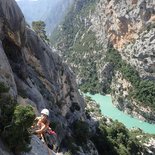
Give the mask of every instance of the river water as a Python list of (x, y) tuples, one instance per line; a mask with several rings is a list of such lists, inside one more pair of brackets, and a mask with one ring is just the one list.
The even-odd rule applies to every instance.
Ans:
[(89, 96), (94, 100), (100, 105), (101, 112), (103, 115), (113, 119), (114, 120), (118, 120), (118, 121), (123, 123), (128, 129), (129, 127), (129, 129), (134, 127), (142, 129), (145, 133), (155, 134), (155, 124), (150, 124), (146, 122), (140, 120), (136, 118), (131, 117), (131, 116), (124, 113), (115, 107), (112, 103), (112, 101), (111, 96), (105, 96), (98, 94), (92, 95), (88, 93), (84, 94), (87, 96)]

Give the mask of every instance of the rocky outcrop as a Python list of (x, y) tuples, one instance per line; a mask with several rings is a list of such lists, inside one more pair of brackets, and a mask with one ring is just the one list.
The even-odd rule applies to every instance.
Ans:
[[(63, 155), (62, 151), (61, 153), (55, 152), (47, 147), (47, 145), (41, 141), (40, 140), (37, 136), (32, 136), (31, 142), (32, 146), (32, 150), (31, 148), (30, 152), (26, 153), (23, 153), (23, 152), (17, 155), (47, 155), (45, 154), (50, 155)], [(10, 154), (8, 155), (13, 155), (11, 154)]]
[(100, 69), (98, 73), (100, 83), (101, 81), (102, 87), (102, 91), (105, 93), (110, 93), (108, 91), (110, 87), (113, 75), (114, 75), (114, 68), (113, 64), (108, 62), (109, 63), (101, 64), (104, 66), (100, 67)]
[(153, 80), (155, 76), (154, 73), (154, 48), (153, 43), (154, 45), (155, 13), (155, 2), (150, 0), (148, 1), (143, 0), (137, 1), (122, 0), (120, 1), (109, 0), (103, 1), (101, 0), (98, 4), (95, 12), (91, 19), (92, 25), (92, 30), (96, 31), (96, 36), (99, 42), (105, 45), (110, 42), (120, 53), (122, 55), (122, 59), (126, 60), (129, 63), (137, 69), (142, 77), (145, 77)]
[[(147, 1), (143, 0), (136, 1), (138, 0), (122, 0), (118, 1), (112, 0), (100, 0), (97, 5), (95, 13), (92, 16), (91, 23), (92, 21), (91, 29), (95, 32), (98, 42), (102, 44), (104, 51), (107, 50), (109, 44), (112, 44), (115, 49), (117, 49), (122, 58), (125, 62), (129, 64), (137, 70), (142, 80), (143, 79), (147, 79), (155, 82), (155, 61), (154, 57), (155, 53), (154, 54), (155, 49), (154, 45), (155, 37), (154, 30), (155, 32), (155, 2), (150, 0)], [(121, 80), (121, 77), (117, 77), (117, 72), (113, 78), (113, 82), (111, 87), (113, 90), (113, 98), (118, 107), (122, 110), (132, 114), (136, 115), (140, 118), (154, 123), (154, 118), (155, 114), (151, 110), (149, 107), (142, 107), (140, 108), (136, 102), (132, 100), (127, 99), (129, 87), (133, 87), (130, 83), (127, 89), (126, 87), (126, 79)], [(102, 74), (102, 79), (107, 83), (105, 79), (107, 77), (107, 73), (104, 74), (106, 75)], [(111, 71), (112, 70), (108, 70), (110, 76)], [(109, 76), (109, 80), (113, 77)]]
[[(0, 81), (6, 84), (9, 88), (9, 93), (17, 100), (22, 104), (30, 104), (36, 108), (36, 114), (43, 108), (47, 107), (46, 108), (50, 109), (50, 119), (57, 124), (57, 131), (59, 142), (63, 139), (66, 133), (66, 129), (76, 120), (85, 118), (84, 111), (84, 102), (78, 91), (77, 86), (75, 81), (75, 77), (73, 73), (67, 65), (63, 63), (60, 57), (48, 47), (48, 45), (41, 40), (33, 31), (26, 26), (24, 17), (19, 8), (14, 0), (8, 0), (6, 1), (0, 0)], [(48, 154), (47, 152), (42, 154)]]
[(98, 155), (98, 152), (94, 144), (90, 141), (88, 141), (86, 146), (88, 147), (84, 149), (84, 148), (79, 147), (79, 151), (77, 151), (77, 154), (80, 155), (94, 155), (92, 154), (97, 155)]
[(32, 148), (30, 152), (26, 153), (20, 153), (20, 155), (37, 155), (35, 154), (46, 155), (47, 153), (47, 155), (51, 154), (49, 155), (56, 155), (56, 153), (47, 147), (47, 145), (41, 141), (40, 140), (38, 137), (34, 136), (33, 136), (31, 140)]
[(155, 119), (154, 118), (155, 114), (151, 109), (149, 106), (145, 107), (141, 106), (141, 104), (137, 104), (136, 100), (130, 98), (129, 95), (132, 86), (130, 82), (123, 78), (122, 74), (121, 73), (117, 71), (115, 74), (115, 76), (112, 81), (111, 87), (112, 91), (112, 97), (114, 105), (119, 109), (132, 116), (139, 118), (141, 120), (146, 121), (151, 123), (155, 123)]
[[(121, 82), (121, 86), (117, 86), (114, 81), (117, 77), (117, 71), (113, 63), (107, 61), (111, 61), (106, 59), (108, 54), (114, 59), (116, 55), (111, 55), (110, 51), (113, 47), (120, 55), (120, 60), (137, 71), (140, 77), (139, 80), (146, 80), (155, 81), (155, 62), (154, 53), (155, 49), (154, 44), (155, 38), (154, 30), (155, 32), (155, 2), (151, 0), (121, 0), (117, 1), (115, 0), (85, 1), (80, 0), (75, 3), (73, 8), (63, 24), (60, 28), (60, 33), (62, 37), (58, 37), (56, 45), (62, 53), (61, 54), (68, 63), (70, 63), (77, 75), (77, 81), (83, 91), (87, 91), (95, 93), (100, 91), (102, 93), (108, 93), (112, 92), (113, 98), (118, 107), (122, 110), (130, 113), (128, 106), (134, 107), (132, 112), (139, 117), (150, 122), (154, 122), (154, 111), (150, 111), (148, 107), (143, 107), (139, 111), (138, 101), (131, 99), (127, 99), (130, 87), (134, 89), (133, 83), (128, 86), (128, 90), (125, 90), (124, 86), (128, 80), (124, 78)], [(150, 105), (154, 104), (154, 101), (151, 101)], [(98, 83), (98, 87), (96, 83)]]
[(119, 1), (111, 0), (105, 0), (107, 1), (100, 0), (97, 7), (96, 11), (91, 21), (92, 21), (94, 30), (95, 30), (100, 42), (104, 43), (105, 39), (105, 38), (110, 39), (110, 40), (117, 49), (121, 49), (122, 48), (127, 44), (137, 39), (139, 31), (143, 29), (148, 23), (153, 22), (154, 22), (154, 7), (155, 3), (151, 0), (147, 1), (143, 0), (137, 1), (131, 1), (127, 0), (123, 1), (123, 0)]
[(150, 138), (148, 142), (143, 144), (145, 145), (143, 146), (147, 147), (147, 153), (150, 154), (154, 154), (155, 150), (155, 139), (154, 138)]
[[(122, 58), (126, 60), (127, 61), (129, 61), (132, 66), (136, 67), (136, 68), (140, 74), (141, 78), (143, 79), (147, 79), (155, 81), (155, 49), (154, 45), (155, 41), (155, 36), (154, 32), (155, 30), (155, 26), (153, 28), (150, 23), (149, 23), (139, 35), (139, 36), (133, 44), (129, 44), (125, 47), (124, 47), (122, 51), (123, 51)], [(155, 22), (153, 23), (155, 24)]]

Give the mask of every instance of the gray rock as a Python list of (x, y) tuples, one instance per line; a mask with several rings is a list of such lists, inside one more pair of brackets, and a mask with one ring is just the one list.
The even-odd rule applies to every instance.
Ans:
[(2, 43), (0, 40), (0, 82), (3, 82), (6, 86), (10, 88), (9, 92), (12, 96), (16, 97), (14, 96), (17, 96), (17, 90), (14, 78), (13, 72), (10, 65), (6, 55), (3, 49)]
[[(10, 87), (9, 93), (21, 102), (25, 104), (31, 104), (36, 110), (36, 114), (40, 113), (40, 110), (45, 107), (49, 109), (51, 113), (50, 116), (50, 120), (56, 123), (56, 130), (58, 138), (60, 144), (64, 137), (65, 137), (66, 131), (73, 122), (79, 119), (85, 119), (84, 109), (85, 105), (83, 99), (79, 93), (77, 87), (75, 76), (71, 70), (66, 64), (62, 62), (62, 59), (58, 56), (56, 52), (53, 52), (51, 48), (34, 33), (31, 29), (26, 26), (24, 17), (19, 8), (14, 0), (0, 0), (0, 80), (6, 84)], [(40, 155), (46, 154), (47, 149), (43, 148), (43, 147), (33, 136), (32, 142), (33, 147), (31, 153), (34, 155), (38, 148), (36, 147), (40, 147), (41, 151)]]
[[(0, 24), (4, 24), (4, 29), (2, 30), (5, 30), (7, 36), (14, 41), (15, 41), (16, 44), (20, 46), (20, 45), (24, 43), (25, 27), (25, 22), (24, 17), (21, 11), (18, 6), (14, 0), (8, 0), (6, 1), (0, 0), (0, 13), (2, 20), (3, 18), (3, 23)], [(7, 25), (6, 23), (7, 21)]]
[(127, 63), (129, 63), (137, 69), (142, 78), (151, 76), (155, 79), (154, 68), (154, 56), (153, 51), (155, 51), (154, 46), (154, 25), (155, 5), (155, 1), (150, 0), (146, 1), (142, 0), (136, 1), (123, 0), (117, 1), (112, 0), (108, 1), (101, 0), (98, 4), (95, 12), (91, 19), (92, 25), (91, 27), (94, 32), (96, 32), (96, 36), (99, 42), (105, 47), (105, 43), (111, 42), (115, 48), (119, 51), (122, 56), (122, 59), (126, 60)]
[(8, 151), (10, 150), (5, 146), (1, 140), (0, 138), (0, 155), (14, 155), (10, 152), (12, 151)]
[(30, 152), (26, 153), (22, 153), (19, 155), (56, 155), (56, 153), (49, 149), (46, 144), (41, 141), (38, 137), (34, 136), (33, 136), (31, 140), (31, 144), (32, 148)]
[[(150, 80), (155, 81), (155, 45), (154, 47), (155, 39), (155, 27), (154, 23), (155, 19), (154, 20), (155, 14), (155, 1), (149, 0), (148, 1), (142, 0), (121, 0), (117, 1), (113, 0), (101, 0), (97, 5), (95, 12), (92, 16), (91, 21), (92, 23), (91, 28), (96, 34), (98, 42), (102, 44), (105, 49), (108, 44), (112, 44), (115, 49), (121, 54), (123, 60), (128, 63), (137, 70), (141, 78)], [(121, 81), (121, 77), (119, 77), (115, 74), (112, 81), (113, 81), (111, 86), (113, 90), (113, 98), (118, 108), (131, 114), (133, 112), (137, 117), (141, 117), (149, 121), (154, 122), (154, 116), (153, 112), (148, 112), (144, 110), (146, 108), (142, 108), (143, 110), (136, 108), (132, 101), (127, 100), (128, 92), (122, 87), (126, 84), (123, 80), (121, 84), (117, 81)], [(107, 85), (107, 81), (104, 79), (111, 79), (111, 70), (107, 70), (106, 74), (101, 74), (105, 72), (99, 72), (101, 82), (102, 80), (104, 85)], [(105, 54), (103, 51), (103, 58)], [(130, 109), (133, 107), (133, 111)], [(103, 66), (103, 62), (101, 65)]]

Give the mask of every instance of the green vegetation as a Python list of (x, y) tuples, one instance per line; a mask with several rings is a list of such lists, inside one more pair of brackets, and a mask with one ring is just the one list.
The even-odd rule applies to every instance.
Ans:
[(36, 32), (39, 37), (40, 35), (40, 38), (44, 41), (49, 44), (49, 40), (46, 34), (45, 27), (46, 26), (44, 22), (42, 21), (33, 21), (32, 23), (32, 27), (35, 32)]
[[(83, 49), (86, 50), (84, 49), (88, 50), (89, 48), (89, 41), (91, 41), (90, 43), (92, 43), (97, 40), (96, 39), (94, 33), (91, 32), (93, 31), (89, 31), (84, 37), (86, 38), (82, 40), (83, 43), (86, 42), (85, 49), (80, 43), (81, 36), (85, 34), (88, 30), (91, 24), (89, 19), (88, 18), (89, 13), (93, 12), (97, 2), (97, 0), (88, 0), (82, 1), (84, 0), (78, 0), (75, 5), (77, 7), (72, 7), (70, 11), (67, 15), (62, 25), (62, 37), (64, 38), (63, 43), (64, 43), (66, 48), (68, 49), (73, 48), (77, 48), (78, 50), (79, 51), (83, 51), (84, 53)], [(79, 50), (78, 48), (79, 46), (80, 48)], [(73, 44), (77, 43), (76, 44), (76, 45)], [(78, 33), (78, 37), (77, 35)], [(96, 45), (95, 43), (94, 45)]]
[[(94, 125), (81, 121), (77, 121), (71, 125), (72, 133), (65, 137), (65, 143), (64, 143), (71, 155), (72, 154), (79, 154), (76, 152), (79, 152), (81, 147), (84, 151), (90, 150), (87, 145), (91, 139), (97, 150), (100, 155), (139, 155), (146, 152), (146, 149), (143, 144), (148, 142), (150, 138), (154, 138), (155, 136), (155, 135), (147, 134), (142, 132), (142, 130), (138, 129), (129, 130), (121, 123), (117, 121), (113, 121), (104, 117), (99, 113), (97, 113), (101, 116), (99, 121), (95, 121)], [(91, 106), (90, 102), (95, 102), (89, 97), (85, 97), (86, 106), (87, 104), (86, 109), (90, 107)], [(95, 120), (91, 118), (92, 112), (93, 111), (87, 111), (87, 115), (91, 116), (86, 118), (89, 120)], [(95, 109), (99, 108), (98, 106), (94, 106), (96, 107)], [(95, 116), (94, 114), (93, 117)]]
[(31, 136), (28, 131), (28, 128), (30, 128), (34, 120), (35, 116), (34, 111), (33, 113), (33, 108), (29, 105), (26, 106), (18, 105), (17, 102), (8, 95), (4, 94), (4, 92), (6, 93), (8, 89), (4, 84), (0, 83), (2, 89), (0, 89), (0, 107), (1, 111), (0, 120), (0, 134), (3, 140), (9, 147), (13, 152), (29, 151), (30, 149), (29, 145)]
[(9, 88), (4, 85), (4, 83), (0, 82), (0, 93), (4, 93), (9, 91)]
[(104, 122), (106, 121), (100, 121), (100, 124), (95, 135), (91, 138), (100, 154), (107, 155), (112, 154), (119, 155), (123, 155), (140, 154), (141, 150), (142, 150), (142, 146), (138, 141), (134, 135), (121, 123), (117, 122), (119, 121), (110, 122), (112, 123), (108, 125)]
[[(96, 147), (99, 153), (100, 154), (107, 155), (111, 154), (120, 155), (130, 155), (134, 154), (139, 155), (142, 150), (142, 145), (136, 137), (138, 136), (136, 135), (145, 135), (141, 132), (136, 134), (130, 131), (121, 123), (117, 121), (107, 120), (108, 119), (102, 116), (102, 119), (99, 120), (99, 124), (100, 125), (96, 126), (96, 132), (91, 133), (88, 138), (90, 138), (90, 140), (92, 140)], [(88, 106), (89, 108), (90, 106), (90, 102), (92, 102), (92, 100), (91, 99), (87, 97), (85, 101)], [(89, 111), (88, 110), (88, 115), (91, 115)], [(97, 107), (94, 109), (98, 109), (99, 111), (99, 107)], [(98, 116), (102, 114), (98, 113), (99, 114)], [(91, 130), (92, 129), (88, 130), (91, 131)], [(94, 115), (95, 116), (96, 112)], [(135, 131), (137, 131), (136, 129)], [(100, 117), (101, 119), (101, 116)]]
[(66, 151), (64, 155), (72, 155), (72, 154), (69, 150), (67, 153)]
[(82, 75), (80, 76), (84, 76), (84, 80), (79, 86), (81, 91), (85, 93), (88, 92), (92, 93), (93, 94), (97, 93), (98, 91), (99, 93), (100, 87), (99, 81), (97, 75), (96, 63), (92, 62), (91, 61), (90, 65), (87, 66), (87, 68), (85, 68), (86, 66), (81, 69), (81, 73)]
[(144, 132), (140, 129), (135, 129), (137, 130), (133, 129), (135, 130), (131, 130), (131, 134), (135, 137), (137, 137), (138, 141), (142, 142), (143, 143), (147, 143), (148, 142), (150, 138), (155, 138), (155, 133), (154, 135), (146, 133), (142, 133)]
[[(29, 151), (31, 148), (29, 146), (31, 138), (29, 132), (28, 133), (28, 128), (30, 128), (33, 123), (35, 116), (33, 110), (34, 109), (30, 106), (25, 106), (20, 105), (16, 106), (12, 117), (12, 121), (10, 125), (10, 126), (7, 127), (3, 133), (3, 138), (10, 148), (16, 152), (25, 151)], [(18, 142), (17, 140), (18, 138)]]
[(90, 30), (91, 22), (88, 16), (91, 13), (95, 10), (96, 2), (97, 4), (98, 0), (79, 0), (75, 2), (76, 4), (72, 7), (70, 11), (67, 15), (59, 30), (57, 27), (57, 31), (53, 34), (52, 40), (52, 44), (55, 44), (56, 48), (60, 50), (61, 50), (63, 57), (69, 64), (73, 64), (72, 66), (74, 71), (75, 71), (77, 76), (81, 79), (79, 86), (82, 91), (87, 92), (96, 93), (100, 91), (100, 84), (97, 73), (98, 60), (100, 60), (102, 47), (97, 43), (95, 33)]
[[(114, 154), (115, 155), (134, 155), (132, 154), (140, 155), (142, 151), (143, 152), (145, 148), (142, 147), (142, 145), (136, 137), (136, 136), (140, 134), (136, 134), (128, 130), (123, 124), (118, 122), (119, 121), (115, 121), (107, 124), (105, 118), (103, 118), (103, 119), (99, 121), (99, 125), (97, 126), (96, 127), (96, 132), (89, 132), (91, 131), (89, 125), (84, 122), (80, 121), (79, 121), (73, 126), (74, 130), (73, 135), (66, 138), (65, 137), (66, 142), (66, 146), (67, 145), (70, 152), (70, 154), (76, 154), (78, 150), (79, 151), (80, 151), (79, 146), (86, 150), (91, 148), (87, 148), (87, 144), (88, 140), (91, 140), (94, 144), (99, 153), (99, 154), (104, 155)], [(140, 133), (141, 136), (144, 133)]]
[(152, 81), (148, 80), (144, 80), (139, 77), (138, 71), (136, 71), (133, 67), (128, 64), (123, 60), (122, 61), (121, 56), (115, 49), (111, 48), (110, 48), (107, 53), (106, 58), (105, 60), (114, 64), (116, 70), (118, 70), (122, 73), (123, 77), (123, 78), (127, 79), (131, 83), (133, 87), (130, 92), (129, 97), (130, 95), (130, 98), (134, 99), (139, 103), (144, 105), (142, 106), (149, 106), (153, 108), (154, 111), (155, 109), (155, 83)]

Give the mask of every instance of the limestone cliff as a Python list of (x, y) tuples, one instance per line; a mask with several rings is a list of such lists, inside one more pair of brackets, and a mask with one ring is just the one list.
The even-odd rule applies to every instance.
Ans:
[[(56, 47), (60, 49), (61, 54), (68, 63), (70, 63), (77, 76), (77, 81), (83, 91), (88, 91), (94, 93), (98, 92), (105, 93), (111, 93), (114, 101), (118, 108), (137, 117), (150, 122), (154, 122), (155, 111), (151, 107), (155, 105), (154, 93), (155, 87), (154, 83), (155, 79), (155, 49), (154, 45), (155, 39), (155, 2), (151, 0), (146, 1), (144, 0), (103, 0), (95, 0), (87, 1), (77, 0), (70, 13), (66, 18), (59, 31), (62, 36), (57, 39)], [(138, 78), (137, 82), (141, 84), (137, 86), (131, 77), (137, 76)], [(146, 88), (147, 83), (153, 86), (152, 92), (148, 92), (151, 88)], [(110, 52), (111, 48), (116, 50), (118, 52), (111, 54)], [(117, 67), (111, 62), (115, 60)], [(131, 98), (131, 91), (134, 95)], [(146, 85), (142, 86), (143, 81)], [(140, 96), (138, 100), (136, 96)], [(123, 70), (125, 73), (121, 74)], [(69, 26), (67, 27), (67, 22)], [(128, 74), (127, 76), (123, 74)], [(150, 98), (146, 99), (146, 97)]]
[[(125, 62), (129, 64), (137, 70), (142, 80), (143, 79), (147, 79), (155, 82), (155, 49), (154, 45), (155, 37), (155, 2), (150, 0), (147, 1), (143, 0), (131, 0), (133, 1), (125, 0), (118, 1), (112, 0), (101, 0), (97, 5), (96, 10), (91, 20), (92, 24), (92, 29), (96, 32), (96, 36), (99, 43), (104, 44), (105, 50), (108, 46), (109, 41), (115, 49), (117, 49), (122, 58)], [(120, 77), (116, 72), (115, 77), (116, 77), (112, 85), (114, 102), (117, 103), (118, 107), (123, 110), (140, 118), (145, 119), (151, 122), (154, 122), (154, 118), (155, 114), (149, 107), (142, 107), (140, 108), (134, 100), (130, 101), (127, 98), (129, 94), (129, 91), (132, 86), (130, 82), (125, 80), (120, 79), (124, 77)], [(121, 94), (126, 94), (125, 96)], [(154, 104), (154, 101), (151, 102)], [(129, 107), (131, 108), (129, 111)]]
[(105, 45), (106, 40), (112, 43), (114, 47), (119, 51), (123, 59), (130, 63), (138, 70), (141, 76), (145, 78), (149, 78), (153, 80), (155, 76), (154, 71), (154, 45), (153, 47), (154, 41), (155, 15), (155, 2), (150, 0), (148, 1), (142, 0), (136, 1), (138, 0), (131, 0), (133, 1), (125, 0), (117, 1), (113, 0), (109, 1), (104, 1), (100, 0), (97, 6), (96, 11), (93, 16), (92, 20), (92, 27), (95, 32), (99, 42)]
[[(50, 119), (56, 126), (58, 136), (58, 140), (64, 149), (68, 148), (75, 154), (91, 155), (92, 154), (98, 155), (103, 153), (108, 154), (119, 154), (119, 152), (131, 154), (139, 154), (145, 151), (145, 147), (140, 144), (137, 139), (132, 137), (130, 131), (118, 122), (106, 121), (99, 115), (95, 115), (98, 110), (98, 106), (94, 106), (90, 100), (85, 116), (85, 106), (84, 101), (78, 90), (74, 73), (71, 70), (62, 60), (62, 58), (57, 55), (57, 51), (54, 51), (44, 42), (25, 24), (25, 20), (19, 8), (14, 0), (0, 0), (0, 82), (3, 82), (9, 89), (9, 93), (19, 104), (31, 104), (38, 114), (41, 109), (45, 107), (50, 110)], [(135, 42), (124, 46), (124, 42), (118, 46), (118, 42), (112, 41), (115, 36), (110, 37), (107, 30), (100, 24), (105, 22), (98, 19), (98, 14), (102, 13), (105, 7), (110, 3), (116, 6), (121, 7), (116, 3), (127, 1), (119, 1), (77, 0), (75, 4), (72, 8), (73, 14), (71, 14), (67, 21), (60, 29), (65, 29), (66, 36), (60, 39), (59, 46), (64, 49), (61, 52), (67, 62), (72, 62), (71, 66), (80, 71), (78, 75), (78, 81), (85, 84), (86, 88), (91, 82), (91, 91), (95, 92), (102, 91), (106, 88), (111, 87), (113, 95), (121, 109), (126, 109), (126, 105), (133, 107), (133, 100), (129, 99), (130, 104), (124, 104), (125, 100), (121, 103), (123, 97), (126, 97), (133, 86), (126, 78), (122, 77), (122, 73), (115, 69), (115, 66), (110, 62), (105, 61), (109, 45), (111, 42), (120, 54), (122, 59), (127, 63), (135, 64), (126, 60), (128, 51), (125, 47), (134, 44), (136, 46)], [(33, 136), (31, 141), (32, 149), (30, 153), (20, 153), (23, 155), (48, 154), (47, 149), (37, 137)], [(143, 67), (137, 63), (135, 68), (139, 73), (141, 78), (146, 78), (150, 80), (154, 80), (154, 70), (149, 71), (143, 69)], [(140, 37), (145, 39), (146, 35), (153, 34), (154, 27), (151, 24), (147, 30), (138, 33)], [(13, 155), (6, 146), (0, 140), (0, 153), (4, 154)], [(155, 60), (147, 54), (148, 62), (149, 66)], [(98, 25), (104, 34), (102, 39), (98, 34)], [(141, 61), (137, 55), (132, 58)], [(141, 5), (137, 1), (133, 1), (134, 4)], [(100, 127), (98, 120), (102, 120)], [(143, 32), (149, 32), (144, 34), (145, 37), (143, 38)], [(122, 99), (117, 99), (119, 95)], [(0, 117), (1, 115), (1, 106), (0, 108)], [(141, 75), (140, 69), (143, 71)], [(122, 9), (117, 9), (118, 12)], [(104, 41), (104, 46), (102, 41)]]
[[(22, 13), (14, 0), (0, 0), (0, 82), (2, 82), (9, 87), (9, 94), (21, 104), (31, 104), (36, 110), (36, 114), (38, 114), (42, 108), (46, 108), (50, 109), (51, 114), (50, 119), (57, 124), (57, 131), (59, 142), (63, 139), (66, 134), (66, 129), (76, 120), (84, 118), (84, 102), (78, 91), (76, 83), (74, 74), (66, 64), (62, 62), (61, 58), (55, 53), (51, 50), (49, 46), (44, 43), (33, 31), (26, 26), (24, 17)], [(2, 154), (6, 154), (2, 150)]]

